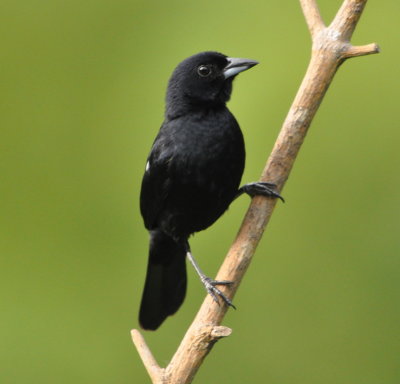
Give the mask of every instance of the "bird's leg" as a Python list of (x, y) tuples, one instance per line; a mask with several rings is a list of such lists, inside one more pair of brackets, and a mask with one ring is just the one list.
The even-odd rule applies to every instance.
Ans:
[(229, 285), (233, 283), (233, 281), (225, 281), (227, 280), (220, 281), (214, 280), (206, 276), (203, 272), (194, 258), (191, 252), (190, 247), (188, 242), (186, 242), (186, 255), (189, 260), (193, 266), (207, 292), (211, 295), (214, 301), (219, 305), (218, 297), (220, 297), (227, 305), (232, 307), (236, 309), (231, 300), (224, 295), (216, 286), (219, 285)]
[(251, 197), (257, 196), (259, 195), (272, 198), (280, 198), (284, 203), (284, 198), (277, 192), (273, 189), (277, 186), (275, 184), (266, 182), (254, 182), (246, 184), (239, 188), (235, 197), (235, 199), (242, 195), (244, 193), (248, 194)]

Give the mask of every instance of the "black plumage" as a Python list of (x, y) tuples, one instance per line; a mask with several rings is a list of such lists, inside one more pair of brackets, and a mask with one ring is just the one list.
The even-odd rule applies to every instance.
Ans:
[(272, 189), (273, 185), (266, 183), (252, 183), (239, 188), (245, 162), (245, 149), (242, 133), (235, 118), (226, 106), (232, 92), (232, 82), (237, 74), (257, 64), (254, 60), (230, 58), (217, 52), (203, 52), (188, 58), (177, 66), (169, 82), (167, 91), (165, 119), (151, 149), (142, 183), (140, 206), (145, 225), (150, 233), (150, 252), (146, 280), (141, 305), (139, 319), (141, 326), (145, 329), (157, 329), (166, 317), (176, 312), (184, 300), (187, 285), (185, 261), (187, 255), (194, 266), (207, 290), (216, 301), (220, 297), (231, 306), (231, 301), (219, 291), (216, 285), (230, 283), (211, 280), (204, 275), (192, 257), (188, 241), (189, 236), (210, 226), (226, 211), (235, 197), (244, 192), (251, 195), (262, 194), (271, 197), (280, 197)]

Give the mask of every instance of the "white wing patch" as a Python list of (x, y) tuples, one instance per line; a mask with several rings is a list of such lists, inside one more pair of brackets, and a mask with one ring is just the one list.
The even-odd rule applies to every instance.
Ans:
[(145, 170), (147, 173), (150, 169), (150, 163), (151, 162), (147, 161)]

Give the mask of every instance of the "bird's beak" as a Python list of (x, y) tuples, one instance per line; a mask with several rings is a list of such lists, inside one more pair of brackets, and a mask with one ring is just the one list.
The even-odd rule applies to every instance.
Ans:
[(242, 58), (233, 58), (227, 57), (228, 63), (226, 67), (225, 67), (223, 71), (225, 78), (226, 79), (230, 77), (234, 76), (241, 72), (246, 70), (258, 64), (258, 62), (254, 60)]

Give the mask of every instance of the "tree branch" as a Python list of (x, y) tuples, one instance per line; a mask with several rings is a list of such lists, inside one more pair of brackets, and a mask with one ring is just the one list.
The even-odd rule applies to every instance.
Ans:
[(345, 0), (342, 5), (335, 17), (330, 26), (331, 29), (338, 32), (343, 40), (350, 40), (357, 24), (360, 18), (367, 1), (365, 0)]
[[(288, 177), (311, 122), (340, 64), (349, 57), (359, 56), (379, 52), (377, 44), (354, 47), (349, 42), (367, 0), (345, 0), (330, 26), (324, 25), (315, 0), (299, 0), (312, 37), (313, 46), (311, 59), (307, 71), (297, 94), (289, 111), (271, 154), (263, 171), (261, 180), (276, 183), (278, 191), (282, 189)], [(217, 305), (208, 294), (199, 311), (168, 366), (164, 369), (159, 368), (139, 332), (134, 330), (132, 335), (141, 357), (154, 383), (186, 384), (191, 382), (202, 362), (217, 340), (230, 334), (229, 328), (219, 326), (227, 310), (227, 305)], [(250, 206), (238, 234), (215, 279), (235, 281), (233, 285), (220, 287), (228, 297), (233, 297), (247, 269), (275, 206), (277, 200), (261, 197), (254, 197)]]
[(360, 56), (372, 54), (381, 52), (379, 46), (375, 43), (365, 45), (361, 46), (352, 46), (350, 45), (347, 50), (343, 52), (344, 57), (347, 58), (355, 57)]
[(163, 379), (165, 369), (160, 368), (140, 332), (135, 329), (131, 331), (131, 336), (134, 344), (139, 353), (145, 367), (153, 383), (162, 383), (162, 377)]
[(305, 18), (312, 37), (313, 37), (321, 30), (326, 27), (325, 26), (320, 13), (316, 1), (317, 0), (300, 0), (300, 2), (303, 12)]

